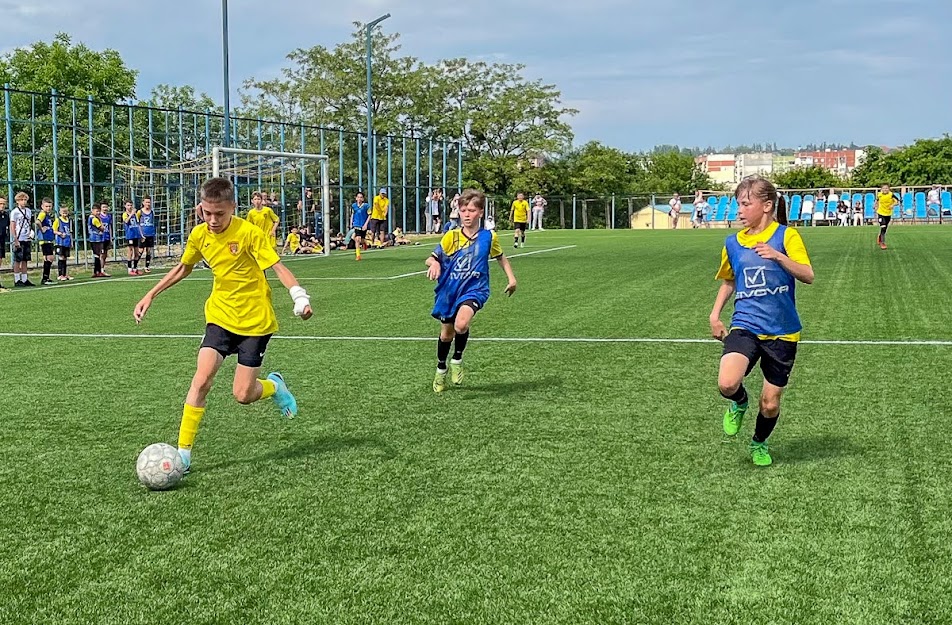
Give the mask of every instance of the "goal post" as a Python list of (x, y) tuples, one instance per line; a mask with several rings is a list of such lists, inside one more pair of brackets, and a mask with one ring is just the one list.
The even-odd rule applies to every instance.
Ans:
[(306, 187), (305, 162), (317, 162), (320, 176), (320, 203), (323, 255), (330, 255), (330, 199), (329, 160), (327, 155), (238, 148), (215, 146), (212, 151), (212, 177), (235, 175), (262, 178), (263, 173), (273, 176), (279, 173), (283, 181), (287, 173), (300, 174), (301, 180), (302, 222), (306, 223), (308, 217), (304, 191)]

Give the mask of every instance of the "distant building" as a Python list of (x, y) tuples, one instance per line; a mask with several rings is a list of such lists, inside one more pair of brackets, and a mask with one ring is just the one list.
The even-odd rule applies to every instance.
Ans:
[(782, 154), (778, 155), (776, 153), (773, 157), (773, 173), (783, 173), (792, 169), (795, 168), (795, 154)]
[(865, 159), (865, 150), (833, 150), (827, 149), (822, 151), (802, 151), (796, 153), (794, 161), (795, 167), (809, 167), (818, 166), (828, 170), (835, 174), (842, 176), (847, 175)]
[(768, 175), (773, 172), (774, 154), (767, 152), (765, 153), (752, 153), (738, 154), (735, 159), (735, 182), (740, 182), (743, 178), (754, 175)]
[(734, 154), (709, 154), (696, 157), (695, 161), (700, 167), (702, 171), (706, 172), (713, 182), (719, 183), (730, 184), (735, 182), (735, 178), (736, 160)]

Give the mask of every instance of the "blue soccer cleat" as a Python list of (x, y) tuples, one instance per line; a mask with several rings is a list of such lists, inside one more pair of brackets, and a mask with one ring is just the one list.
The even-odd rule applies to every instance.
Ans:
[(266, 378), (275, 383), (276, 391), (272, 398), (279, 409), (282, 416), (289, 419), (293, 418), (297, 415), (298, 411), (296, 400), (287, 387), (286, 383), (280, 373), (272, 372)]

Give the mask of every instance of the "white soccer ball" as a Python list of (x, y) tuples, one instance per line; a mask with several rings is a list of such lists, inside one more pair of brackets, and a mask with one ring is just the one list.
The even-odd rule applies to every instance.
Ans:
[(151, 490), (166, 490), (172, 488), (184, 477), (186, 467), (177, 449), (166, 443), (155, 443), (147, 447), (139, 454), (136, 465), (137, 476), (141, 484)]

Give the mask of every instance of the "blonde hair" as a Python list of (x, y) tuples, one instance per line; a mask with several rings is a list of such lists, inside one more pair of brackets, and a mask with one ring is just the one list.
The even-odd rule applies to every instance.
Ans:
[(734, 193), (735, 198), (739, 200), (742, 194), (751, 195), (760, 200), (774, 205), (776, 213), (776, 219), (782, 226), (788, 223), (787, 216), (786, 201), (784, 197), (778, 193), (776, 186), (767, 179), (757, 175), (745, 177), (738, 185)]
[(460, 195), (458, 202), (460, 207), (472, 204), (481, 210), (485, 211), (486, 196), (482, 191), (475, 189), (465, 189)]

